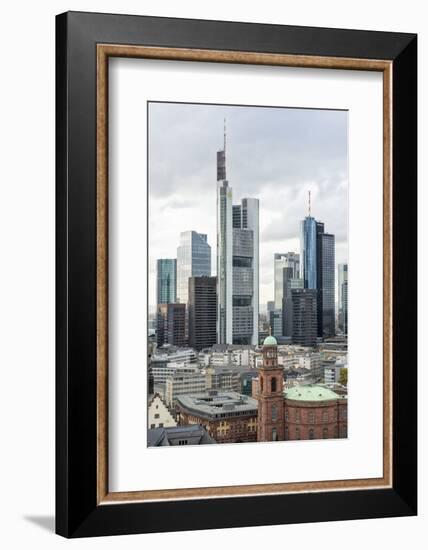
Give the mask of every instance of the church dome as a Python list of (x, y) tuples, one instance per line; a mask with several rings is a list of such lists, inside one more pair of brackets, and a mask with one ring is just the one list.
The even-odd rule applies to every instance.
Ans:
[(266, 337), (263, 343), (263, 346), (277, 346), (277, 342), (276, 338), (271, 335), (267, 336), (269, 337)]
[(286, 399), (296, 401), (315, 401), (319, 402), (335, 400), (340, 398), (340, 396), (330, 389), (323, 386), (310, 384), (306, 385), (295, 386), (285, 391), (284, 395)]

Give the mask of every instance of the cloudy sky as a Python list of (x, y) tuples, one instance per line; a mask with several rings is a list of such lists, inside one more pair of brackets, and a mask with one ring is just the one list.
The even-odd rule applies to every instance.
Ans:
[(239, 203), (243, 197), (254, 197), (260, 200), (260, 302), (262, 306), (269, 300), (273, 300), (273, 258), (275, 252), (299, 251), (299, 223), (308, 213), (308, 191), (311, 190), (313, 217), (325, 223), (325, 231), (336, 236), (336, 263), (347, 262), (347, 191), (348, 185), (347, 162), (347, 113), (343, 111), (162, 103), (149, 103), (149, 301), (151, 310), (156, 302), (156, 258), (175, 258), (180, 232), (190, 230), (206, 233), (212, 250), (212, 269), (215, 276), (216, 260), (216, 151), (223, 148), (223, 119), (227, 120), (227, 178), (233, 190), (233, 203)]

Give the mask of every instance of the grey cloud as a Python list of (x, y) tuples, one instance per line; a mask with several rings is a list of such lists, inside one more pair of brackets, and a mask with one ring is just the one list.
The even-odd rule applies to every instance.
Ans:
[[(312, 215), (325, 223), (326, 231), (336, 234), (336, 261), (347, 261), (347, 112), (299, 109), (239, 107), (202, 105), (151, 103), (149, 111), (149, 167), (150, 213), (149, 236), (151, 258), (175, 256), (180, 231), (191, 229), (207, 234), (215, 260), (216, 237), (216, 152), (223, 147), (223, 119), (227, 118), (227, 175), (236, 202), (245, 197), (258, 197), (260, 201), (260, 273), (263, 283), (261, 301), (272, 298), (266, 294), (272, 286), (273, 254), (284, 249), (288, 243), (294, 243), (294, 249), (298, 252), (299, 222), (307, 213), (307, 196), (310, 188), (312, 196)], [(151, 275), (150, 290), (155, 286)]]

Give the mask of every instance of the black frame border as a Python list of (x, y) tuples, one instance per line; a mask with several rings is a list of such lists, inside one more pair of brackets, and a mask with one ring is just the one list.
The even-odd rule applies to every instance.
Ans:
[[(76, 537), (267, 525), (417, 515), (417, 159), (417, 35), (411, 34), (166, 18), (73, 12), (56, 16), (56, 533), (66, 537)], [(172, 501), (97, 505), (96, 258), (96, 43), (154, 46), (385, 60), (393, 61), (393, 196), (393, 381), (393, 487), (389, 489), (354, 490)]]

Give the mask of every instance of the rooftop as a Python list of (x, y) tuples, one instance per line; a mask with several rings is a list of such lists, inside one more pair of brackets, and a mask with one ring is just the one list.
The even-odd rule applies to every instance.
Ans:
[(148, 447), (161, 446), (173, 446), (181, 444), (179, 441), (183, 442), (183, 439), (189, 445), (212, 444), (217, 443), (206, 431), (202, 426), (194, 425), (182, 426), (166, 428), (156, 428), (147, 430), (147, 443)]
[(210, 390), (200, 394), (177, 396), (177, 404), (187, 411), (208, 419), (220, 418), (228, 416), (236, 416), (257, 414), (257, 400), (251, 397), (234, 392), (226, 392), (214, 390)]
[(290, 400), (299, 401), (325, 401), (341, 399), (341, 397), (331, 389), (319, 385), (311, 384), (306, 385), (300, 385), (286, 390), (284, 393), (285, 398)]

